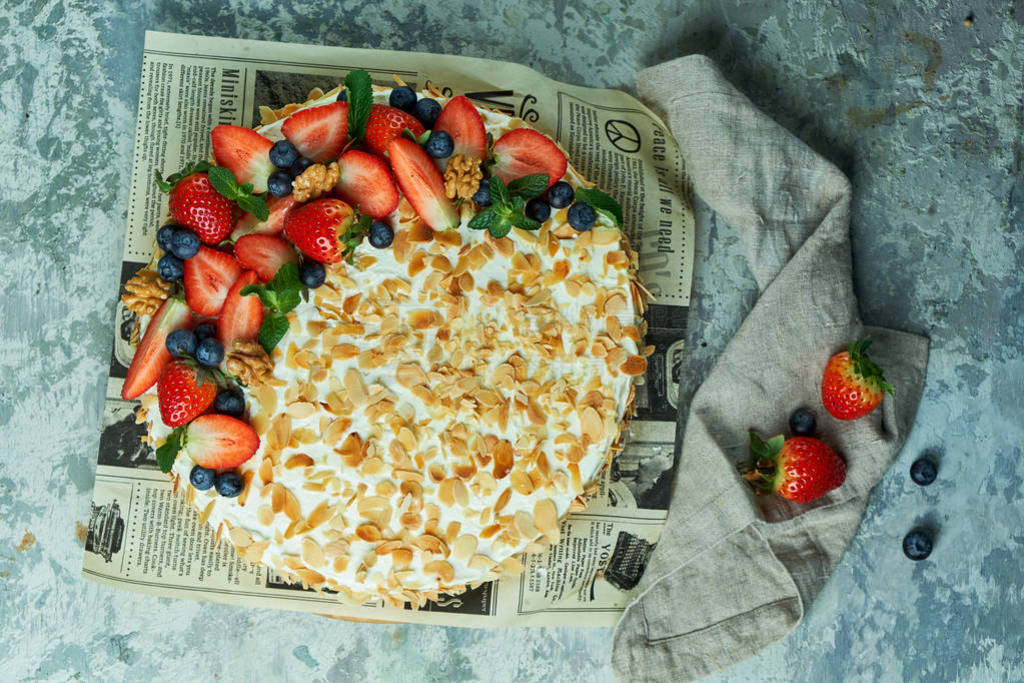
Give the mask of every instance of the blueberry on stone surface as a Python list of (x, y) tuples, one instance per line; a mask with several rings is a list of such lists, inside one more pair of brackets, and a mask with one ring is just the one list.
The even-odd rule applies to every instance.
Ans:
[(182, 260), (172, 254), (166, 254), (158, 261), (157, 270), (160, 277), (164, 280), (170, 282), (174, 282), (181, 279), (184, 273), (184, 264)]
[(216, 326), (214, 322), (205, 321), (198, 324), (194, 329), (194, 333), (198, 342), (208, 338), (216, 336)]
[(314, 164), (312, 160), (305, 157), (299, 157), (291, 166), (288, 172), (293, 179), (297, 177), (310, 166)]
[(375, 221), (371, 224), (368, 239), (371, 246), (380, 249), (390, 246), (393, 242), (394, 234), (392, 227), (387, 223), (380, 221)]
[(160, 248), (166, 252), (171, 252), (172, 242), (173, 236), (178, 228), (183, 227), (172, 223), (173, 224), (167, 224), (158, 229), (157, 236), (157, 242)]
[(480, 206), (488, 206), (491, 204), (490, 189), (490, 182), (488, 178), (480, 180), (479, 188), (471, 197), (473, 202)]
[(307, 260), (300, 266), (299, 277), (302, 284), (309, 288), (316, 288), (320, 286), (325, 282), (326, 274), (323, 264), (317, 261)]
[(241, 476), (234, 471), (217, 474), (215, 480), (215, 486), (217, 491), (221, 496), (230, 498), (239, 496), (244, 488), (244, 482)]
[(278, 140), (271, 148), (269, 154), (269, 159), (274, 165), (280, 169), (287, 169), (291, 167), (299, 157), (299, 153), (293, 144), (287, 140)]
[(815, 415), (809, 410), (805, 408), (799, 408), (792, 413), (789, 418), (789, 428), (794, 436), (812, 436), (816, 430), (816, 422)]
[(214, 401), (214, 408), (217, 412), (236, 418), (241, 417), (245, 411), (245, 401), (242, 393), (238, 389), (230, 388), (222, 391), (218, 393)]
[(198, 465), (195, 465), (190, 472), (189, 479), (192, 486), (196, 489), (202, 491), (210, 489), (214, 484), (216, 473), (213, 469), (206, 468)]
[(425, 151), (432, 157), (440, 159), (451, 156), (454, 149), (454, 143), (450, 134), (444, 131), (432, 131), (424, 147)]
[(195, 356), (197, 362), (201, 365), (207, 367), (216, 367), (221, 363), (224, 357), (224, 349), (222, 345), (216, 338), (211, 337), (202, 340), (196, 347)]
[(591, 206), (583, 202), (576, 202), (570, 206), (567, 214), (568, 222), (573, 229), (579, 232), (584, 232), (591, 229), (596, 219), (596, 212)]
[(168, 351), (177, 358), (194, 355), (197, 344), (196, 336), (193, 331), (186, 329), (179, 329), (171, 332), (167, 337), (165, 343)]
[(184, 261), (191, 258), (197, 254), (201, 245), (201, 242), (198, 236), (193, 230), (183, 227), (179, 227), (174, 233), (171, 239), (171, 253)]
[(267, 180), (267, 189), (270, 194), (277, 197), (286, 197), (292, 193), (292, 178), (287, 171), (278, 170), (272, 173)]
[(937, 476), (938, 469), (936, 463), (931, 459), (927, 457), (923, 457), (914, 461), (910, 468), (910, 476), (913, 482), (921, 486), (927, 486), (934, 482)]
[(548, 188), (545, 195), (548, 203), (551, 207), (556, 209), (566, 207), (570, 205), (574, 198), (574, 189), (568, 182), (562, 181), (558, 181)]
[(399, 86), (392, 89), (389, 98), (389, 105), (407, 112), (412, 112), (417, 101), (417, 96), (414, 90), (407, 86)]
[(534, 220), (542, 223), (550, 217), (551, 209), (549, 205), (543, 199), (535, 198), (527, 202), (525, 209), (526, 216)]
[(424, 98), (416, 101), (412, 112), (415, 117), (428, 129), (432, 128), (442, 110), (441, 106), (436, 100), (429, 98)]
[(913, 529), (907, 534), (903, 540), (903, 551), (908, 558), (915, 561), (923, 560), (931, 554), (933, 547), (933, 540), (931, 534), (927, 531), (923, 529)]

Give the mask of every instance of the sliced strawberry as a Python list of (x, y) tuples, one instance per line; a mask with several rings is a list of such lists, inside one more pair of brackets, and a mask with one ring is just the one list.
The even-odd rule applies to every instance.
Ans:
[(202, 413), (213, 403), (218, 391), (217, 385), (208, 372), (183, 361), (174, 361), (165, 366), (159, 377), (157, 384), (159, 406), (162, 420), (166, 426), (177, 427), (187, 423)]
[(440, 230), (457, 227), (459, 223), (459, 216), (445, 193), (443, 176), (433, 161), (420, 146), (407, 138), (399, 138), (392, 141), (388, 148), (389, 159), (399, 185), (403, 193), (419, 216), (433, 229)]
[(285, 235), (307, 256), (323, 263), (336, 263), (342, 259), (343, 254), (338, 235), (346, 230), (354, 217), (354, 211), (350, 205), (338, 199), (326, 198), (310, 202), (297, 208), (289, 214), (285, 222)]
[(358, 150), (349, 150), (338, 160), (340, 175), (335, 188), (342, 198), (362, 212), (377, 218), (385, 216), (394, 211), (398, 204), (400, 196), (389, 167), (384, 160), (377, 156)]
[(397, 108), (385, 105), (373, 104), (366, 126), (364, 141), (366, 147), (372, 152), (383, 156), (391, 141), (402, 136), (403, 130), (407, 128), (418, 138), (425, 132), (424, 126), (412, 115)]
[(243, 269), (231, 254), (203, 246), (195, 256), (185, 261), (184, 272), (184, 283), (186, 299), (193, 311), (204, 316), (216, 316), (221, 310), (228, 292), (232, 285), (242, 273)]
[(348, 113), (348, 104), (344, 102), (334, 102), (326, 105), (313, 107), (295, 112), (284, 121), (281, 131), (287, 140), (291, 142), (302, 155), (316, 162), (321, 162), (337, 158), (347, 141)]
[(506, 184), (517, 178), (534, 174), (547, 174), (549, 178), (549, 186), (561, 179), (567, 168), (567, 161), (565, 156), (555, 143), (542, 134), (532, 129), (520, 128), (505, 133), (494, 143), (493, 152), (495, 163), (491, 170), (497, 176)]
[(191, 324), (191, 312), (185, 302), (173, 297), (167, 299), (156, 312), (140, 342), (126, 375), (123, 385), (121, 395), (124, 400), (135, 399), (155, 384), (165, 365), (173, 359), (166, 346), (166, 338), (172, 331), (187, 327)]
[(291, 262), (298, 263), (298, 257), (294, 249), (289, 242), (277, 236), (258, 234), (241, 236), (234, 245), (235, 256), (240, 263), (247, 268), (255, 271), (261, 280), (265, 282), (272, 280), (281, 266), (286, 263)]
[(452, 137), (454, 144), (453, 155), (459, 154), (480, 159), (484, 159), (486, 148), (486, 133), (480, 113), (467, 97), (459, 95), (448, 102), (434, 124), (433, 130), (445, 131)]
[(266, 192), (268, 176), (278, 169), (269, 161), (269, 152), (274, 143), (250, 128), (231, 125), (218, 125), (210, 132), (214, 154), (217, 164), (230, 170), (235, 176), (239, 184), (252, 183), (255, 192)]
[(189, 424), (185, 431), (183, 448), (196, 464), (206, 468), (222, 470), (235, 468), (247, 461), (259, 448), (260, 440), (254, 429), (248, 424), (234, 417), (218, 414), (208, 414), (198, 417)]
[(248, 285), (260, 283), (256, 271), (249, 270), (244, 272), (234, 283), (227, 295), (217, 323), (217, 336), (226, 352), (231, 350), (233, 342), (237, 340), (256, 340), (263, 318), (263, 308), (259, 297), (254, 295), (241, 295), (240, 290)]
[(243, 214), (236, 224), (231, 234), (231, 238), (236, 240), (244, 234), (263, 234), (276, 235), (283, 231), (285, 217), (298, 203), (291, 195), (284, 197), (267, 196), (267, 203), (269, 211), (269, 216), (267, 220), (261, 222), (254, 214), (248, 213)]
[(224, 239), (232, 229), (234, 205), (213, 187), (206, 173), (193, 173), (179, 180), (170, 191), (168, 209), (171, 217), (179, 223), (193, 229), (203, 243), (215, 245)]

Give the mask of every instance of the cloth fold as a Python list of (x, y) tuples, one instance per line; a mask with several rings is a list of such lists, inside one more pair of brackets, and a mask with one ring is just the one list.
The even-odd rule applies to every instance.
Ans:
[[(663, 112), (681, 150), (696, 193), (740, 234), (761, 295), (691, 402), (666, 527), (631, 603), (626, 609), (613, 637), (612, 665), (617, 677), (634, 682), (695, 679), (747, 658), (791, 632), (838, 562), (858, 527), (870, 491), (895, 458), (911, 426), (924, 383), (929, 342), (918, 335), (862, 325), (853, 289), (849, 232), (851, 185), (839, 170), (755, 108), (704, 56), (689, 56), (646, 69), (636, 77), (641, 97)], [(847, 460), (845, 485), (811, 504), (799, 505), (776, 497), (756, 497), (736, 471), (735, 464), (747, 457), (749, 428), (768, 436), (785, 432), (789, 412), (802, 405), (815, 408), (821, 437)], [(834, 420), (820, 405), (820, 380), (827, 359), (851, 340), (869, 336), (875, 341), (870, 352), (896, 390), (874, 413), (853, 422)]]

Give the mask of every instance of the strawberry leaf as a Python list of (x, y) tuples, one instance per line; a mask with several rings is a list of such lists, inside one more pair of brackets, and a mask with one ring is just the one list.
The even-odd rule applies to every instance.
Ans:
[(265, 317), (258, 331), (258, 340), (269, 355), (287, 332), (290, 326), (287, 317), (281, 314), (275, 313)]
[(207, 172), (211, 166), (210, 162), (203, 161), (188, 164), (181, 170), (168, 176), (165, 181), (158, 170), (154, 172), (155, 177), (155, 181), (160, 189), (165, 193), (169, 193), (177, 183), (185, 177), (194, 173), (203, 172)]
[(513, 180), (507, 186), (508, 192), (512, 195), (518, 195), (529, 199), (538, 196), (547, 189), (549, 182), (549, 176), (545, 173), (527, 175)]
[(170, 472), (181, 446), (182, 436), (184, 431), (182, 427), (177, 427), (171, 433), (166, 440), (156, 451), (156, 459), (161, 472), (166, 473)]
[(621, 207), (617, 201), (609, 195), (599, 189), (578, 187), (575, 191), (575, 199), (589, 205), (596, 211), (605, 215), (615, 223), (620, 229), (623, 225), (623, 215)]
[(773, 456), (779, 453), (785, 441), (785, 437), (782, 435), (778, 435), (771, 438), (765, 443), (768, 449), (768, 455)]
[(351, 140), (356, 141), (361, 140), (365, 134), (365, 128), (369, 118), (372, 101), (372, 81), (370, 75), (364, 70), (349, 71), (345, 79), (345, 88), (348, 93), (348, 134)]

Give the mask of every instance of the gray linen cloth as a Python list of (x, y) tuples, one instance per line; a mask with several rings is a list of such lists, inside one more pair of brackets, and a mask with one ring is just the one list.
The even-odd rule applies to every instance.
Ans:
[[(755, 108), (702, 56), (687, 56), (645, 70), (636, 78), (640, 95), (663, 114), (679, 144), (697, 194), (740, 234), (761, 296), (692, 400), (666, 527), (633, 599), (616, 627), (611, 658), (616, 676), (628, 681), (675, 681), (697, 678), (754, 655), (795, 628), (855, 534), (871, 491), (897, 454), (911, 426), (924, 383), (929, 342), (920, 336), (862, 325), (852, 284), (849, 232), (851, 185), (841, 172)], [(804, 404), (816, 410), (821, 437), (843, 456), (848, 466), (845, 484), (814, 503), (801, 505), (773, 497), (757, 497), (738, 475), (734, 465), (747, 457), (749, 427), (767, 436), (785, 432), (788, 413)], [(829, 356), (863, 335), (875, 339), (870, 352), (896, 390), (878, 409), (860, 420), (845, 423), (829, 416), (820, 403), (820, 376)]]

